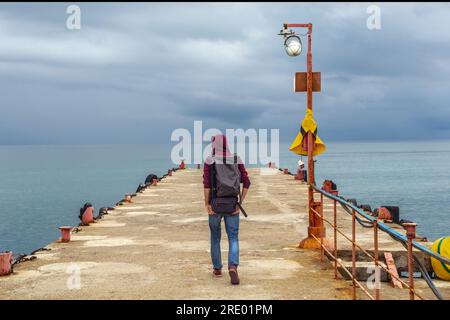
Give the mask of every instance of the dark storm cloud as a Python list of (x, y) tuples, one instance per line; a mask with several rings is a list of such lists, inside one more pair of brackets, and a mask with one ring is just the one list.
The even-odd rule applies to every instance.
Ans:
[(284, 22), (314, 22), (313, 41), (314, 69), (322, 72), (322, 92), (314, 94), (315, 114), (323, 140), (450, 138), (450, 110), (447, 106), (450, 94), (450, 32), (450, 4), (381, 4), (381, 30), (369, 30), (366, 26), (368, 4), (254, 4), (207, 4), (81, 3), (81, 30), (69, 31), (65, 26), (67, 4), (22, 4), (0, 4), (0, 144), (29, 143), (89, 143), (168, 142), (173, 129), (181, 127), (191, 129), (195, 120), (204, 120), (204, 127), (231, 128), (279, 128), (282, 140), (290, 141), (295, 135), (305, 108), (305, 95), (292, 93), (293, 72), (306, 70), (306, 55), (291, 59), (285, 55), (280, 38), (276, 35)]

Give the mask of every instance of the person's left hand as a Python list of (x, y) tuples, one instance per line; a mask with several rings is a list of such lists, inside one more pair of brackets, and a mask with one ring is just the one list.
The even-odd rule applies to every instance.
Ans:
[(215, 214), (212, 209), (211, 205), (207, 204), (206, 203), (205, 207), (208, 214), (208, 215), (212, 215), (211, 216)]
[(233, 215), (238, 214), (240, 213), (240, 209), (238, 205), (236, 205), (236, 210), (233, 214)]

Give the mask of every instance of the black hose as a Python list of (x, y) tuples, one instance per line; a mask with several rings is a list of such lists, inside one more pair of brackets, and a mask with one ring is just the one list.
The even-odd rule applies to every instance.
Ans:
[(421, 261), (415, 256), (417, 255), (413, 255), (414, 259), (418, 265), (420, 270), (421, 270), (423, 277), (434, 294), (439, 300), (444, 300), (443, 296), (442, 295), (438, 289), (435, 286), (431, 278), (426, 269), (423, 265)]
[[(359, 218), (359, 217), (355, 215), (355, 218), (360, 225), (365, 228), (373, 228), (373, 224), (372, 223), (368, 221), (364, 221)], [(348, 214), (352, 215), (352, 213), (348, 207), (341, 203), (340, 204), (343, 208)]]
[[(424, 279), (433, 293), (439, 300), (443, 300), (443, 297), (439, 290), (437, 289), (428, 273), (428, 272), (416, 255), (413, 254), (413, 257), (418, 266)], [(408, 249), (407, 245), (403, 242), (401, 242), (405, 249)], [(398, 241), (400, 240), (395, 239)]]
[[(415, 261), (418, 265), (422, 275), (427, 284), (433, 293), (439, 300), (443, 300), (443, 297), (439, 290), (437, 289), (427, 271), (420, 260), (413, 253), (413, 257)], [(401, 243), (405, 249), (408, 249), (407, 245), (402, 241), (389, 233), (388, 234), (392, 239)]]

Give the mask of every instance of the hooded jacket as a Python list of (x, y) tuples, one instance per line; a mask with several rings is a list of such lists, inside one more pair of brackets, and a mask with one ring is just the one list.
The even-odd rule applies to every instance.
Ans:
[[(204, 188), (211, 188), (211, 166), (213, 162), (213, 157), (232, 157), (233, 155), (229, 150), (227, 142), (226, 136), (222, 134), (212, 136), (212, 141), (211, 145), (212, 147), (212, 151), (211, 156), (206, 159), (204, 164), (203, 173), (203, 182)], [(238, 166), (241, 176), (241, 182), (244, 188), (248, 189), (251, 183), (244, 165), (240, 160)]]

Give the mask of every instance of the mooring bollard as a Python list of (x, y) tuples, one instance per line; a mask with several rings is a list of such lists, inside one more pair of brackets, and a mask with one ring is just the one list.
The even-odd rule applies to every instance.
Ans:
[(185, 169), (185, 164), (184, 160), (181, 160), (181, 162), (179, 166), (179, 169)]
[(61, 232), (61, 242), (69, 242), (70, 240), (71, 233), (72, 227), (70, 226), (63, 226), (59, 227), (59, 228)]
[(130, 194), (125, 194), (124, 198), (125, 202), (131, 203), (132, 202), (132, 198)]
[(378, 209), (378, 219), (392, 221), (392, 215), (390, 211), (385, 207), (381, 207), (379, 208)]
[(288, 169), (286, 168), (284, 168), (283, 172), (285, 173), (283, 174), (288, 174)]
[(338, 192), (336, 184), (331, 180), (324, 180), (322, 187), (322, 191), (323, 189), (324, 191), (332, 194), (336, 196), (338, 195)]
[(272, 162), (269, 162), (268, 165), (269, 168), (272, 168)]
[(86, 226), (90, 223), (94, 221), (94, 207), (88, 207), (84, 212), (82, 216), (82, 224)]
[(170, 168), (168, 171), (168, 176), (172, 176), (173, 174), (172, 170)]
[(330, 180), (324, 180), (322, 187), (322, 191), (323, 190), (326, 192), (330, 193), (332, 189), (332, 184)]
[(201, 164), (197, 164), (197, 169), (200, 169), (201, 168), (200, 165)]
[(11, 273), (12, 257), (12, 253), (11, 251), (8, 251), (4, 252), (0, 252), (0, 276), (5, 276)]
[(152, 179), (152, 184), (150, 185), (154, 186), (157, 186), (158, 180), (159, 179)]
[(406, 223), (402, 224), (406, 227), (406, 234), (408, 241), (408, 246), (407, 244), (408, 252), (408, 266), (409, 280), (410, 300), (414, 300), (414, 267), (413, 252), (413, 248), (412, 241), (415, 239), (416, 235), (416, 223)]

